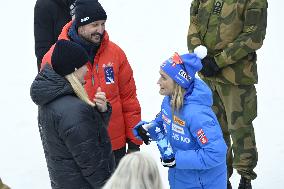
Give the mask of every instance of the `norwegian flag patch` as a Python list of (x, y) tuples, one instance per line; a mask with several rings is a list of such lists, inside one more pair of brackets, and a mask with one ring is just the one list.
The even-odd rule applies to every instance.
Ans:
[(178, 64), (182, 64), (183, 63), (181, 58), (177, 52), (175, 52), (173, 56), (171, 58), (173, 63), (172, 64), (173, 68), (174, 67)]
[(111, 84), (115, 83), (114, 78), (114, 72), (113, 65), (112, 63), (108, 63), (106, 66), (104, 63), (103, 68), (104, 66), (105, 78), (106, 84)]
[(197, 132), (197, 136), (199, 140), (202, 144), (206, 144), (208, 141), (208, 140), (203, 130), (201, 129), (200, 128)]

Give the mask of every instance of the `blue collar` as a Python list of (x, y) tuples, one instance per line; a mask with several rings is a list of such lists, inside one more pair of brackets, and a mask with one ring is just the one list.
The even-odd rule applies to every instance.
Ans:
[(78, 35), (75, 22), (73, 22), (68, 32), (69, 37), (75, 42), (81, 45), (87, 52), (89, 56), (90, 61), (93, 62), (95, 56), (100, 46), (87, 41), (82, 38)]

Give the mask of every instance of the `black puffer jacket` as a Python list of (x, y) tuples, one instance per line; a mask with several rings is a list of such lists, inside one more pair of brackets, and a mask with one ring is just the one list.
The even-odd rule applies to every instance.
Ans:
[(38, 70), (39, 71), (42, 59), (45, 54), (49, 49), (56, 41), (64, 25), (71, 20), (70, 10), (70, 6), (76, 1), (74, 0), (37, 0), (34, 9), (34, 26), (35, 48), (35, 53), (37, 58), (37, 62)]
[(108, 103), (108, 111), (104, 113), (100, 113), (96, 107), (92, 107), (81, 100), (74, 94), (71, 86), (67, 80), (55, 73), (49, 65), (47, 65), (37, 76), (31, 86), (31, 98), (39, 107), (39, 112), (38, 123), (48, 168), (52, 187), (54, 189), (93, 189), (102, 187), (106, 181), (111, 175), (114, 169), (114, 159), (111, 147), (111, 143), (107, 131), (107, 127), (111, 112), (111, 108)]

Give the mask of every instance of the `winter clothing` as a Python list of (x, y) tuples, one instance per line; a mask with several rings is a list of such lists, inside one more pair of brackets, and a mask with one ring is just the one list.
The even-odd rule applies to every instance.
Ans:
[(262, 46), (266, 31), (267, 19), (267, 0), (249, 0), (241, 1), (237, 0), (227, 1), (221, 1), (209, 0), (205, 1), (197, 0), (193, 0), (191, 5), (190, 14), (190, 23), (187, 42), (189, 51), (192, 52), (195, 47), (201, 44), (207, 47), (209, 56), (214, 57), (218, 67), (223, 69), (214, 77), (207, 78), (210, 80), (220, 82), (227, 84), (245, 85), (249, 85), (257, 83), (257, 75), (256, 56), (255, 51)]
[(230, 180), (227, 180), (227, 189), (232, 189), (232, 186)]
[(55, 71), (55, 72), (64, 77), (65, 76), (72, 73), (77, 69), (78, 69), (84, 65), (88, 62), (88, 55), (86, 51), (79, 45), (78, 44), (71, 41), (65, 40), (60, 40), (56, 42), (56, 43), (51, 59), (52, 66)]
[(203, 59), (202, 60), (202, 70), (200, 72), (203, 76), (207, 77), (211, 77), (216, 75), (219, 71), (220, 69), (216, 63), (214, 58), (208, 56)]
[[(256, 60), (256, 52), (262, 45), (266, 33), (268, 0), (222, 1), (207, 0), (209, 1), (193, 0), (190, 11), (190, 23), (188, 37), (188, 47), (189, 51), (193, 50), (195, 46), (202, 44), (208, 48), (208, 56), (212, 60), (214, 59), (216, 64), (220, 70), (209, 75), (202, 71), (200, 75), (203, 79), (210, 87), (213, 92), (213, 97), (214, 101), (213, 105), (223, 132), (223, 135), (228, 147), (227, 159), (228, 177), (232, 175), (233, 171), (233, 167), (243, 176), (250, 179), (255, 179), (257, 175), (253, 170), (257, 163), (257, 152), (254, 131), (252, 122), (255, 118), (257, 114), (257, 98), (254, 85), (258, 80)], [(212, 65), (208, 62), (204, 69), (214, 67), (214, 61), (211, 61)], [(231, 146), (231, 138), (233, 141), (233, 146)], [(233, 159), (232, 148), (234, 152), (234, 157)]]
[(99, 188), (103, 186), (106, 181), (111, 175), (115, 165), (109, 136), (106, 129), (111, 113), (111, 108), (109, 105), (107, 112), (102, 113), (98, 111), (96, 107), (92, 107), (78, 98), (75, 94), (69, 82), (64, 78), (59, 75), (47, 64), (40, 73), (36, 77), (31, 87), (31, 98), (39, 107), (38, 124), (47, 163), (52, 188), (57, 189), (61, 188), (76, 189), (80, 188), (89, 189)]
[[(79, 36), (77, 30), (78, 30), (75, 22), (73, 22), (72, 25), (69, 30), (68, 33), (69, 38), (73, 41), (81, 45), (87, 52), (89, 56), (90, 61), (92, 64), (95, 57), (100, 46), (100, 43), (93, 43), (85, 40)], [(97, 35), (102, 35), (98, 33), (97, 33)], [(103, 39), (103, 36), (100, 38)]]
[[(256, 118), (257, 114), (257, 102), (256, 89), (254, 85), (231, 85), (214, 82), (207, 80), (205, 80), (211, 89), (212, 89), (214, 102), (213, 105), (220, 124), (222, 128), (224, 138), (229, 148), (227, 155), (227, 159), (228, 175), (232, 175), (233, 171), (233, 167), (237, 170), (239, 174), (248, 178), (252, 179), (256, 178), (256, 174), (253, 170), (256, 166), (258, 158), (256, 143), (252, 121)], [(234, 152), (234, 162), (233, 160), (232, 149)], [(231, 137), (233, 142), (231, 145)]]
[(161, 65), (161, 69), (166, 73), (182, 87), (186, 89), (188, 88), (193, 81), (195, 77), (195, 73), (200, 70), (201, 70), (202, 66), (200, 59), (194, 53), (190, 54), (186, 54), (179, 56), (179, 54), (175, 53), (172, 57), (167, 60)]
[(151, 122), (140, 121), (133, 129), (134, 136), (138, 138), (141, 138), (146, 145), (149, 145), (153, 137), (156, 142), (156, 143), (161, 155), (161, 162), (163, 166), (168, 167), (174, 167), (175, 165), (175, 159), (174, 155), (175, 155), (169, 142), (164, 131), (165, 130), (156, 129), (158, 130), (149, 130), (150, 127), (154, 127), (152, 126), (156, 124)]
[(97, 0), (77, 0), (75, 4), (76, 7), (75, 12), (76, 17), (75, 18), (75, 22), (77, 27), (79, 27), (85, 25), (86, 25), (95, 21), (101, 20), (105, 20), (107, 19), (107, 15), (105, 11), (101, 5)]
[(125, 156), (126, 152), (126, 146), (125, 146), (121, 148), (113, 151), (114, 153), (115, 158), (116, 168), (118, 166), (121, 159)]
[(176, 166), (176, 162), (174, 156), (173, 158), (167, 159), (161, 159), (161, 162), (164, 167), (173, 168)]
[(166, 96), (163, 101), (161, 107), (161, 111), (154, 121), (152, 121), (153, 126), (149, 128), (148, 132), (151, 133), (151, 138), (154, 140), (158, 140), (158, 135), (154, 133), (164, 132), (173, 150), (175, 157), (176, 167), (169, 169), (169, 181), (171, 189), (207, 188), (214, 189), (225, 189), (227, 185), (226, 156), (226, 152), (227, 148), (223, 138), (221, 130), (216, 117), (211, 108), (212, 102), (211, 91), (202, 80), (195, 78), (194, 81), (194, 87), (192, 93), (184, 97), (184, 104), (180, 111), (172, 113), (170, 102), (170, 97)]
[(238, 189), (252, 189), (251, 182), (251, 180), (244, 178), (246, 177), (241, 177)]
[(35, 48), (35, 52), (37, 59), (38, 72), (40, 70), (40, 66), (43, 56), (56, 41), (64, 25), (71, 20), (71, 15), (74, 8), (74, 0), (37, 0), (34, 9), (34, 28)]
[[(133, 76), (133, 72), (129, 64), (125, 54), (117, 45), (110, 41), (107, 31), (105, 31), (103, 37), (101, 44), (98, 49), (96, 54), (92, 60), (87, 63), (88, 69), (85, 79), (86, 81), (85, 88), (90, 99), (93, 99), (98, 87), (101, 87), (106, 94), (107, 99), (111, 103), (113, 110), (108, 130), (112, 143), (113, 150), (117, 150), (123, 148), (126, 144), (126, 139), (128, 139), (136, 145), (141, 145), (142, 141), (135, 138), (132, 132), (132, 128), (141, 120), (141, 109), (137, 98), (135, 82)], [(63, 39), (70, 40), (68, 33), (72, 25), (72, 21), (65, 25), (58, 39)], [(51, 54), (54, 47), (53, 45), (44, 57), (42, 64), (50, 63), (51, 59)]]
[(141, 140), (147, 145), (149, 145), (151, 141), (150, 135), (148, 135), (147, 129), (146, 129), (142, 126), (149, 124), (149, 122), (144, 121), (140, 121), (133, 129), (133, 133), (135, 137)]
[(136, 143), (131, 142), (131, 140), (127, 139), (127, 142), (128, 145), (127, 148), (128, 146), (127, 151), (126, 153), (128, 153), (126, 154), (138, 151), (140, 151), (140, 146), (135, 144)]

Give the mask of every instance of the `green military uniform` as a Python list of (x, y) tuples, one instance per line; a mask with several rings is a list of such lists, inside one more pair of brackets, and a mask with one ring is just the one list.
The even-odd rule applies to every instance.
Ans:
[(2, 182), (1, 177), (0, 179), (0, 189), (11, 189), (9, 187)]
[[(190, 11), (190, 23), (188, 35), (188, 48), (191, 53), (197, 45), (203, 45), (207, 47), (208, 51), (208, 56), (214, 57), (216, 63), (221, 70), (214, 77), (205, 77), (200, 74), (200, 76), (212, 89), (214, 101), (213, 107), (222, 128), (223, 134), (229, 150), (227, 155), (228, 177), (232, 176), (233, 167), (243, 176), (249, 179), (255, 179), (257, 175), (253, 170), (257, 163), (257, 152), (253, 126), (252, 122), (255, 118), (257, 114), (257, 98), (254, 84), (256, 84), (258, 80), (256, 60), (257, 57), (255, 51), (262, 46), (266, 31), (267, 11), (267, 0), (193, 0)], [(232, 154), (233, 149), (234, 157)]]

